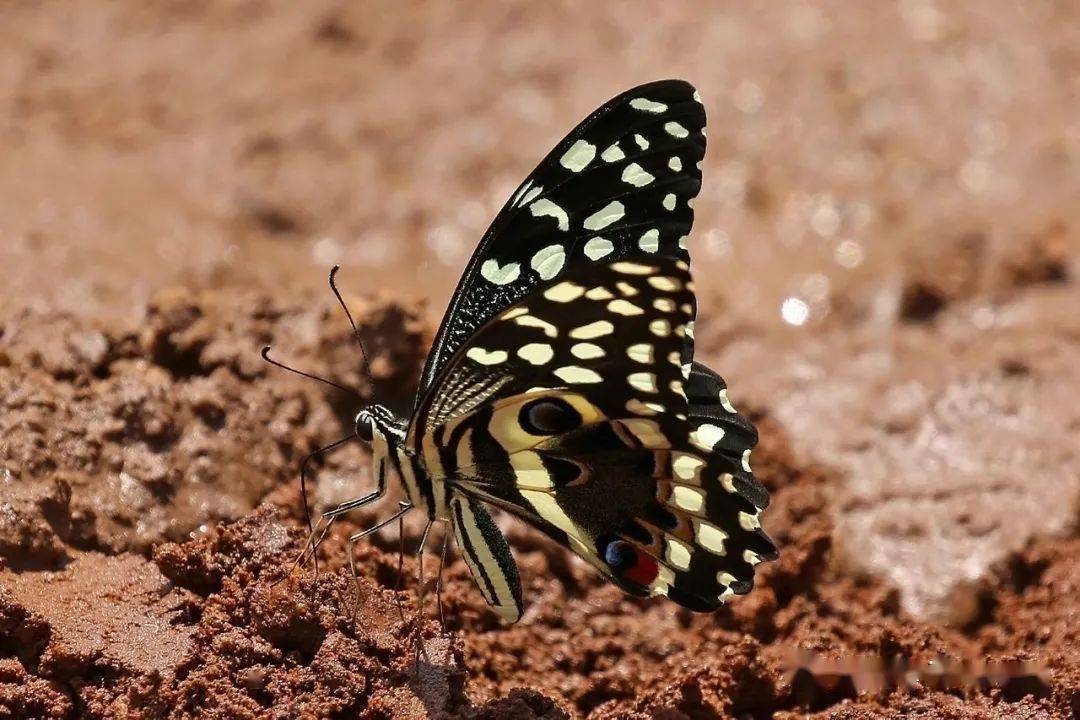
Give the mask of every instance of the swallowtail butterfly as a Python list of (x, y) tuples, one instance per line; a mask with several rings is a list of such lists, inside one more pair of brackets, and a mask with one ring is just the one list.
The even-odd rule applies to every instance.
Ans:
[(723, 378), (693, 359), (695, 298), (687, 248), (705, 148), (705, 113), (696, 90), (686, 82), (671, 80), (642, 85), (609, 101), (577, 126), (538, 166), (504, 206), (481, 241), (459, 283), (425, 365), (412, 415), (403, 419), (377, 403), (356, 415), (356, 435), (372, 444), (377, 491), (323, 514), (330, 518), (383, 495), (391, 469), (403, 483), (408, 508), (422, 509), (430, 521), (447, 520), (485, 600), (507, 621), (517, 621), (523, 612), (521, 584), (510, 548), (488, 512), (489, 505), (513, 514), (579, 555), (625, 592), (639, 596), (664, 596), (694, 611), (715, 611), (728, 596), (751, 591), (755, 565), (778, 554), (758, 522), (769, 496), (750, 468), (750, 452), (758, 440), (754, 426), (731, 405)]

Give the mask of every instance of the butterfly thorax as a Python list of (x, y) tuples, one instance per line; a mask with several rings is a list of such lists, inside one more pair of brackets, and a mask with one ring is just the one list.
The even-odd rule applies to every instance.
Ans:
[(356, 417), (357, 434), (366, 439), (369, 433), (373, 458), (373, 471), (381, 486), (386, 480), (386, 474), (392, 471), (400, 480), (407, 500), (413, 507), (423, 509), (429, 518), (449, 519), (449, 511), (442, 485), (432, 486), (432, 473), (427, 464), (423, 445), (414, 448), (407, 440), (407, 421), (383, 405), (374, 404), (363, 409)]

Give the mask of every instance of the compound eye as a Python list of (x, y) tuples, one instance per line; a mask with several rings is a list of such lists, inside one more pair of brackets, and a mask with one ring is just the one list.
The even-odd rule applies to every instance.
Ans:
[(557, 398), (548, 398), (535, 400), (524, 405), (519, 412), (519, 423), (524, 430), (534, 435), (553, 435), (565, 433), (580, 426), (582, 421), (580, 413), (564, 400)]
[(372, 442), (374, 436), (372, 423), (370, 415), (365, 412), (360, 412), (356, 418), (356, 434), (359, 439), (366, 442)]

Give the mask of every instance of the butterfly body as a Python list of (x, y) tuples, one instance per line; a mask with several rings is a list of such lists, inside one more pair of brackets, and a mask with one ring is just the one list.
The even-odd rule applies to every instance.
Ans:
[(523, 609), (520, 582), (510, 549), (485, 508), (492, 505), (520, 518), (579, 555), (626, 592), (639, 596), (662, 595), (696, 611), (715, 610), (729, 595), (749, 592), (756, 564), (777, 554), (759, 519), (769, 497), (748, 464), (757, 436), (754, 426), (731, 406), (723, 379), (693, 358), (696, 306), (687, 245), (704, 152), (704, 111), (693, 87), (681, 81), (661, 81), (630, 90), (597, 110), (556, 147), (511, 198), (482, 240), (459, 285), (427, 361), (412, 415), (404, 419), (377, 405), (357, 415), (357, 434), (372, 443), (375, 472), (383, 489), (388, 473), (399, 476), (409, 503), (433, 520), (447, 520), (484, 597), (508, 621), (519, 619)]

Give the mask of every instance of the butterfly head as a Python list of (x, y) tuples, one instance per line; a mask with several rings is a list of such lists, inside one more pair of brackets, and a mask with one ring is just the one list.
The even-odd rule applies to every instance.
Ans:
[(401, 437), (403, 433), (403, 422), (390, 410), (384, 406), (377, 404), (372, 404), (362, 408), (355, 417), (355, 427), (356, 437), (365, 442), (371, 443), (378, 438), (388, 439), (392, 444), (393, 439)]

